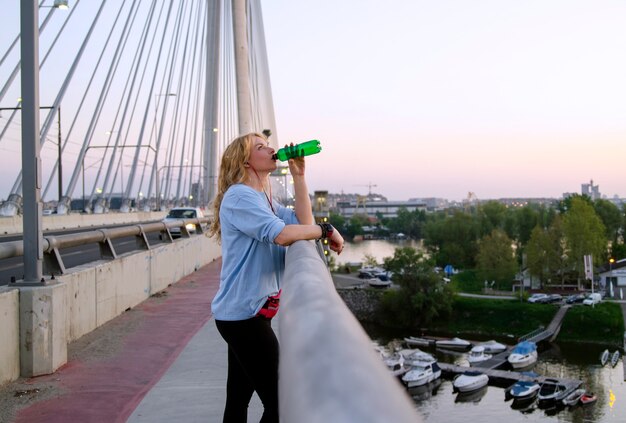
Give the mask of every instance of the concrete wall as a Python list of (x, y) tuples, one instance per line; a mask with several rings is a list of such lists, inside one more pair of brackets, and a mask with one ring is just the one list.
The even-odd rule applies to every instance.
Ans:
[[(149, 221), (157, 221), (163, 219), (167, 212), (163, 211), (160, 212), (107, 213), (105, 214), (85, 214), (75, 213), (67, 215), (50, 215), (42, 217), (42, 225), (44, 231), (53, 230), (61, 230), (71, 228), (79, 228), (100, 227), (103, 225), (116, 225), (131, 224)], [(17, 234), (22, 233), (23, 224), (21, 215), (11, 217), (0, 217), (0, 235)]]
[(18, 378), (20, 369), (19, 352), (19, 291), (15, 288), (0, 287), (0, 367), (0, 385)]
[[(40, 358), (27, 357), (20, 359), (19, 345), (25, 340), (19, 338), (19, 316), (30, 313), (26, 310), (19, 310), (20, 294), (17, 288), (0, 288), (0, 315), (3, 323), (0, 327), (0, 373), (0, 384), (17, 379), (22, 366), (22, 377), (31, 369), (39, 374), (52, 373), (66, 361), (59, 363), (58, 342), (64, 345), (86, 334), (138, 304), (206, 264), (221, 256), (221, 248), (214, 239), (199, 235), (187, 239), (183, 238), (171, 244), (163, 244), (149, 251), (134, 253), (122, 256), (113, 261), (103, 261), (75, 268), (60, 277), (55, 285), (54, 304), (64, 304), (60, 312), (64, 324), (57, 324), (47, 335), (56, 342), (49, 355), (44, 348)], [(25, 366), (20, 361), (32, 361)]]

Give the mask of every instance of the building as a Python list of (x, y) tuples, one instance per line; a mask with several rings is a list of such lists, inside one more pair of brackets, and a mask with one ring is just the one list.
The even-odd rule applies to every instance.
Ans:
[(601, 289), (604, 289), (607, 296), (613, 298), (618, 298), (622, 299), (626, 297), (626, 259), (621, 259), (603, 268), (599, 273)]
[(366, 215), (370, 217), (375, 217), (379, 214), (386, 218), (393, 218), (397, 217), (398, 211), (403, 208), (410, 212), (417, 210), (426, 211), (426, 204), (420, 201), (389, 201), (385, 200), (377, 201), (371, 201), (368, 197), (364, 196), (355, 200), (347, 201), (337, 201), (336, 208), (339, 214), (348, 219), (355, 215)]
[(601, 198), (601, 194), (599, 190), (599, 186), (597, 185), (593, 185), (593, 180), (590, 180), (589, 184), (581, 184), (581, 194), (589, 196), (592, 200), (596, 200)]

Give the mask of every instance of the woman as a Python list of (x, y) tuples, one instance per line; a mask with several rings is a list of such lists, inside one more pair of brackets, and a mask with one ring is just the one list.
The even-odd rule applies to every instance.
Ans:
[(339, 254), (343, 248), (343, 237), (329, 224), (314, 224), (311, 204), (305, 178), (305, 159), (301, 158), (289, 160), (289, 168), (294, 181), (295, 209), (291, 210), (273, 201), (269, 178), (269, 174), (277, 168), (273, 149), (262, 134), (252, 133), (236, 138), (223, 153), (218, 180), (218, 191), (213, 205), (214, 217), (208, 236), (216, 236), (222, 245), (222, 265), (219, 289), (212, 303), (212, 310), (218, 330), (228, 345), (228, 366), (227, 397), (223, 422), (246, 422), (247, 408), (253, 392), (257, 392), (264, 406), (264, 412), (261, 422), (278, 422), (278, 342), (271, 326), (271, 319), (278, 309), (281, 279), (284, 271), (285, 247), (296, 241), (327, 238), (331, 249)]

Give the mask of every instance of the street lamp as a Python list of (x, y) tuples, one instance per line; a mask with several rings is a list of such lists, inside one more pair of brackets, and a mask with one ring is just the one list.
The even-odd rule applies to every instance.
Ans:
[(65, 10), (69, 9), (68, 0), (54, 0), (53, 5), (51, 6), (47, 6), (43, 5), (39, 7), (46, 8), (54, 8), (58, 9)]
[(616, 260), (612, 257), (610, 258), (609, 259), (610, 272), (609, 279), (609, 291), (611, 294), (612, 297), (613, 295), (613, 284), (612, 267), (615, 261)]

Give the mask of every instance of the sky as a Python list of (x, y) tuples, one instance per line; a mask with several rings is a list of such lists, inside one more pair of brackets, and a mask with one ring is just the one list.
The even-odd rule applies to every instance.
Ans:
[[(606, 197), (626, 197), (626, 48), (626, 2), (622, 0), (392, 0), (319, 0), (315, 1), (261, 0), (277, 127), (275, 133), (280, 144), (319, 139), (324, 151), (307, 159), (309, 190), (367, 194), (369, 189), (392, 200), (433, 197), (462, 200), (471, 192), (479, 199), (510, 197), (560, 197), (567, 192), (580, 192), (582, 183), (595, 182)], [(19, 148), (19, 136), (0, 146), (0, 186), (3, 196), (15, 179), (14, 157)], [(15, 7), (0, 16), (0, 52), (16, 35), (20, 15)], [(41, 75), (41, 104), (49, 104), (54, 97), (46, 93), (52, 78), (62, 79), (63, 73), (54, 74), (54, 54)], [(53, 144), (41, 152), (44, 164), (54, 163), (56, 153)], [(66, 155), (77, 156), (78, 143)], [(116, 8), (110, 6), (104, 13), (112, 14)], [(14, 106), (4, 100), (2, 106)]]
[(370, 188), (392, 200), (434, 197), (462, 200), (472, 191), (480, 199), (508, 197), (559, 197), (566, 192), (580, 192), (582, 183), (593, 181), (604, 195), (626, 197), (626, 48), (626, 1), (529, 0), (437, 0), (396, 0), (390, 3), (377, 0), (321, 0), (313, 2), (269, 0), (262, 3), (279, 143), (320, 139), (324, 151), (307, 161), (309, 190), (366, 194)]

